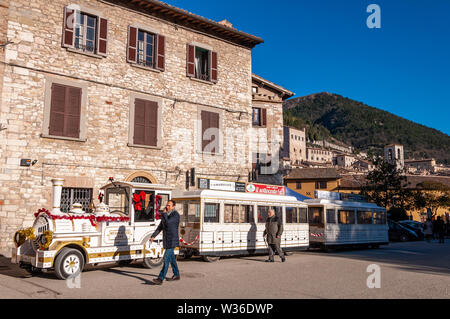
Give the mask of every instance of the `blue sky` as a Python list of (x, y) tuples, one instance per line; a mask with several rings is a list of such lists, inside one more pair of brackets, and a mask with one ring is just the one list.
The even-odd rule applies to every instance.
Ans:
[[(347, 0), (343, 1), (333, 0), (236, 0), (218, 1), (196, 0), (164, 0), (169, 4), (185, 9), (191, 12), (216, 21), (227, 19), (239, 30), (261, 37), (266, 42), (253, 49), (253, 72), (294, 92), (299, 96), (325, 91), (342, 95), (390, 112), (426, 126), (435, 128), (450, 135), (450, 0)], [(381, 29), (369, 29), (365, 23), (371, 13), (366, 13), (368, 4), (378, 4), (381, 9)]]

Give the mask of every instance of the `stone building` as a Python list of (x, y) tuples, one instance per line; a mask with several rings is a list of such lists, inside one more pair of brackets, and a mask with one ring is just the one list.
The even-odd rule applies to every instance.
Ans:
[(314, 198), (314, 190), (332, 191), (336, 191), (339, 187), (341, 176), (335, 168), (294, 168), (288, 175), (284, 177), (284, 185), (293, 190), (307, 197)]
[(278, 184), (282, 184), (282, 176), (280, 172), (282, 164), (280, 160), (281, 155), (281, 147), (283, 144), (283, 111), (282, 106), (284, 101), (294, 95), (294, 93), (257, 75), (252, 74), (252, 140), (251, 145), (253, 169), (253, 179), (261, 183)]
[(336, 165), (340, 167), (347, 168), (351, 167), (357, 160), (355, 157), (347, 154), (339, 154), (335, 156), (336, 161)]
[(301, 130), (292, 127), (284, 126), (283, 129), (284, 134), (283, 155), (285, 158), (289, 159), (290, 165), (294, 167), (299, 165), (307, 159), (306, 155), (306, 129)]
[(405, 165), (405, 167), (409, 173), (413, 173), (428, 174), (436, 173), (436, 163), (435, 159), (431, 158), (432, 159), (412, 160), (406, 160), (404, 161)]
[(333, 162), (334, 152), (332, 151), (316, 147), (306, 147), (306, 151), (307, 155), (306, 161), (310, 164), (323, 164), (323, 165), (327, 164), (332, 165)]
[(403, 169), (405, 165), (404, 158), (404, 153), (403, 146), (399, 144), (392, 144), (385, 146), (384, 150), (385, 160), (389, 163), (396, 165), (397, 169), (401, 170)]
[[(155, 0), (112, 1), (78, 0), (73, 3), (66, 0), (44, 1), (0, 0), (0, 44), (5, 42), (5, 35), (12, 42), (1, 49), (0, 80), (0, 123), (6, 127), (0, 134), (0, 253), (9, 254), (13, 235), (18, 228), (30, 226), (38, 209), (51, 205), (51, 178), (65, 178), (63, 198), (69, 205), (75, 201), (82, 201), (85, 209), (91, 200), (97, 201), (98, 189), (112, 177), (116, 180), (141, 181), (171, 185), (184, 191), (186, 171), (195, 167), (196, 176), (246, 181), (252, 168), (249, 152), (250, 138), (248, 132), (252, 127), (252, 80), (251, 59), (252, 47), (263, 42), (260, 38), (236, 30), (229, 22), (218, 23)], [(261, 103), (273, 106), (276, 100)]]

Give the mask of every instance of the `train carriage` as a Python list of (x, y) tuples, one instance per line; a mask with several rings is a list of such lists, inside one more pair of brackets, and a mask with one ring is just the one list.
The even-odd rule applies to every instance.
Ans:
[(308, 205), (308, 218), (310, 233), (309, 239), (311, 248), (315, 248), (332, 249), (342, 247), (356, 246), (377, 248), (380, 245), (388, 244), (388, 230), (386, 214), (386, 210), (372, 203), (357, 201), (351, 201), (332, 199), (317, 198), (305, 200)]
[(214, 190), (197, 190), (175, 195), (174, 199), (177, 203), (177, 209), (182, 216), (180, 229), (181, 241), (181, 253), (188, 258), (193, 255), (201, 255), (205, 261), (215, 261), (222, 256), (245, 255), (267, 252), (267, 246), (263, 234), (269, 208), (273, 208), (276, 214), (282, 218), (284, 230), (281, 240), (281, 247), (287, 251), (303, 250), (308, 248), (309, 237), (308, 239), (307, 205), (290, 196), (233, 192)]
[(60, 205), (63, 179), (53, 179), (53, 210), (41, 209), (35, 214), (36, 219), (32, 227), (17, 231), (14, 237), (16, 247), (12, 249), (12, 257), (11, 261), (32, 272), (42, 270), (54, 269), (58, 278), (64, 279), (78, 275), (83, 269), (86, 264), (96, 265), (101, 263), (118, 262), (126, 264), (134, 260), (142, 260), (145, 267), (150, 268), (160, 265), (164, 254), (164, 249), (162, 245), (162, 234), (159, 234), (154, 242), (150, 244), (149, 239), (160, 223), (158, 216), (171, 196), (172, 188), (164, 185), (123, 182), (112, 182), (101, 189), (105, 200), (91, 213), (82, 210), (81, 204), (74, 204), (70, 212), (61, 212)]

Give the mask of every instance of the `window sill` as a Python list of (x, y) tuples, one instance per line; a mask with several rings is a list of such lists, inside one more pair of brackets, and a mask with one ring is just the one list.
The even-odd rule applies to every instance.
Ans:
[(152, 146), (144, 145), (140, 145), (129, 143), (127, 143), (128, 148), (129, 147), (142, 148), (149, 149), (162, 150), (162, 147), (160, 146)]
[(252, 124), (252, 127), (255, 128), (267, 128), (267, 125), (258, 125)]
[(80, 50), (78, 50), (74, 48), (67, 48), (67, 51), (74, 53), (76, 53), (84, 55), (95, 58), (99, 59), (103, 59), (104, 57), (104, 56), (92, 53), (84, 52)]
[(216, 156), (221, 156), (219, 157), (223, 156), (223, 153), (221, 152), (217, 153), (205, 152), (201, 151), (197, 151), (197, 154), (205, 155)]
[(85, 142), (88, 140), (85, 138), (74, 138), (61, 136), (57, 136), (45, 134), (40, 134), (40, 137), (43, 138), (56, 139), (72, 141), (79, 142)]
[(145, 70), (150, 71), (157, 73), (161, 73), (163, 71), (153, 68), (144, 66), (131, 62), (128, 63), (133, 67)]
[(202, 80), (194, 77), (190, 77), (189, 76), (190, 80), (206, 84), (211, 85), (217, 84), (215, 83), (210, 81)]

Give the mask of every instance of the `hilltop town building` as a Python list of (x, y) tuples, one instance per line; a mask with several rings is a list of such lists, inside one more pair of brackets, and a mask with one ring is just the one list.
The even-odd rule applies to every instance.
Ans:
[(396, 165), (397, 169), (402, 169), (405, 167), (404, 154), (403, 146), (399, 144), (392, 144), (385, 146), (384, 151), (385, 160), (389, 163)]
[(284, 137), (283, 152), (283, 156), (289, 160), (291, 166), (295, 167), (299, 165), (303, 162), (307, 160), (306, 143), (306, 129), (301, 130), (299, 129), (287, 126), (284, 126), (283, 129)]

